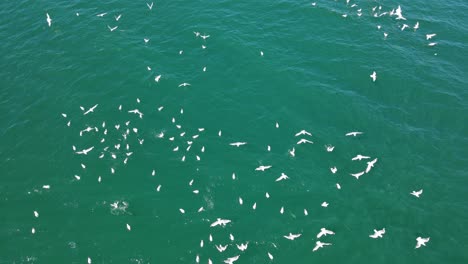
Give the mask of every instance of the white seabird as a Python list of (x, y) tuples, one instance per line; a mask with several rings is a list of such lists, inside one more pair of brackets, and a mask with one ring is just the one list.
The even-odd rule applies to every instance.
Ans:
[(229, 245), (222, 246), (224, 245), (215, 245), (216, 249), (220, 252), (222, 252), (226, 250), (228, 246)]
[(238, 256), (231, 257), (225, 260), (224, 259), (224, 263), (228, 264), (232, 264), (236, 261), (237, 261), (240, 255), (236, 255)]
[(367, 167), (365, 171), (367, 173), (370, 171), (373, 166), (374, 168), (374, 165), (377, 161), (378, 160), (376, 157), (375, 159), (369, 162), (367, 162)]
[(305, 139), (301, 139), (295, 144), (302, 144), (306, 143), (313, 144), (313, 142)]
[(227, 226), (226, 225), (231, 222), (231, 220), (225, 219), (217, 218), (217, 220), (210, 225), (210, 227), (214, 227), (219, 225), (223, 226)]
[(87, 110), (84, 114), (85, 115), (89, 114), (90, 112), (94, 112), (94, 109), (99, 105), (97, 104)]
[(118, 28), (118, 26), (112, 27), (111, 28), (108, 24), (107, 26), (111, 32), (112, 32)]
[(376, 81), (377, 77), (377, 75), (375, 71), (373, 71), (373, 72), (370, 76), (370, 77), (373, 81), (374, 83)]
[(240, 243), (242, 244), (238, 245), (236, 243), (236, 245), (239, 250), (244, 251), (246, 250), (248, 246), (248, 242), (244, 244)]
[(418, 237), (416, 238), (417, 242), (417, 243), (415, 247), (416, 249), (421, 247), (422, 246), (426, 246), (426, 243), (429, 242), (430, 238), (431, 237), (426, 238)]
[(375, 239), (378, 238), (382, 238), (383, 236), (384, 233), (385, 235), (385, 228), (381, 229), (383, 230), (378, 230), (374, 229), (374, 234), (368, 236)]
[(357, 179), (359, 179), (359, 177), (363, 175), (365, 172), (366, 171), (364, 171), (357, 173), (353, 174), (349, 174), (351, 175)]
[(276, 182), (288, 179), (290, 178), (286, 175), (287, 174), (281, 173), (280, 177), (279, 177), (275, 180)]
[(302, 130), (295, 134), (296, 137), (302, 135), (306, 135), (311, 136), (313, 135), (305, 130)]
[(272, 166), (271, 165), (265, 166), (264, 167), (263, 165), (258, 167), (254, 170), (259, 171), (264, 171), (271, 168)]
[(355, 132), (349, 132), (344, 135), (346, 136), (355, 136), (363, 134), (363, 132), (353, 131)]
[(319, 238), (323, 236), (332, 235), (336, 234), (333, 231), (325, 229), (326, 228), (321, 228), (319, 233), (317, 234), (317, 238)]
[(320, 241), (316, 241), (316, 245), (313, 250), (313, 251), (317, 251), (319, 248), (323, 248), (324, 246), (333, 245), (330, 243), (325, 243)]
[(301, 236), (301, 234), (295, 234), (289, 233), (289, 235), (286, 235), (283, 237), (289, 240), (293, 240)]
[(231, 143), (228, 145), (239, 147), (243, 145), (245, 145), (248, 143), (246, 142), (233, 142), (235, 143)]
[(51, 26), (52, 20), (49, 15), (50, 14), (46, 13), (46, 20), (48, 24), (49, 28)]
[(418, 191), (412, 191), (410, 194), (418, 198), (419, 198), (422, 193), (423, 193), (423, 189), (422, 189)]
[(359, 160), (359, 161), (363, 159), (370, 159), (370, 157), (368, 156), (364, 156), (359, 154), (352, 158), (353, 162), (355, 160)]

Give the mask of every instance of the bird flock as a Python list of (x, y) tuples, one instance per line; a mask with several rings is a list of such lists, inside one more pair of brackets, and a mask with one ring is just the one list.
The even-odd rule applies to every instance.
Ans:
[[(198, 143), (200, 138), (206, 137), (215, 138), (228, 148), (233, 148), (240, 152), (250, 143), (242, 140), (229, 142), (224, 139), (221, 130), (207, 131), (203, 127), (193, 128), (185, 126), (177, 119), (185, 113), (182, 107), (179, 113), (165, 113), (164, 105), (152, 108), (153, 112), (160, 115), (172, 129), (154, 134), (146, 133), (138, 127), (138, 120), (145, 120), (145, 113), (140, 110), (141, 101), (138, 97), (133, 104), (113, 106), (116, 113), (128, 121), (120, 122), (112, 120), (103, 120), (93, 123), (85, 119), (99, 111), (103, 102), (77, 107), (77, 111), (72, 113), (62, 113), (61, 117), (64, 121), (64, 126), (74, 130), (84, 142), (71, 146), (72, 153), (78, 157), (85, 156), (91, 157), (96, 160), (111, 161), (113, 165), (109, 167), (107, 172), (94, 176), (99, 184), (105, 184), (106, 178), (119, 173), (119, 168), (128, 164), (139, 150), (144, 147), (148, 135), (157, 140), (167, 141), (173, 146), (166, 150), (175, 154), (181, 162), (191, 161), (196, 162), (203, 160), (205, 151), (210, 151), (210, 147)], [(236, 262), (244, 253), (250, 249), (249, 245), (255, 245), (258, 251), (264, 250), (265, 259), (275, 260), (271, 248), (263, 250), (258, 242), (236, 239), (234, 235), (230, 233), (227, 240), (223, 238), (216, 240), (210, 232), (206, 237), (201, 239), (197, 247), (201, 250), (206, 247), (211, 247), (217, 250), (224, 258), (223, 262), (229, 264)], [(310, 247), (312, 253), (333, 245), (332, 238), (336, 233), (328, 228), (334, 227), (323, 227), (316, 231), (316, 236), (305, 238), (302, 233), (292, 231), (287, 234), (281, 234), (277, 236), (292, 241), (300, 239), (312, 239)], [(390, 17), (400, 22), (399, 27), (401, 31), (412, 29), (416, 32), (420, 27), (418, 20), (411, 26), (405, 23), (407, 21), (400, 6), (387, 10), (383, 10), (382, 6), (374, 6), (369, 13), (373, 18)], [(313, 134), (305, 129), (301, 129), (290, 137), (297, 143), (284, 151), (287, 156), (292, 159), (296, 158), (296, 149), (307, 148), (314, 148), (317, 142), (313, 138)], [(371, 172), (378, 164), (379, 158), (365, 154), (357, 154), (349, 159), (354, 162), (362, 162), (362, 170), (344, 173), (358, 180)], [(235, 220), (220, 217), (215, 219), (211, 219), (207, 225), (212, 229), (228, 229), (237, 224)], [(349, 9), (349, 13), (341, 14), (344, 19), (354, 14), (359, 18), (364, 14), (358, 4), (351, 4), (350, 0), (346, 0), (346, 5)], [(383, 239), (387, 232), (385, 227), (372, 227), (365, 236), (374, 239)], [(118, 214), (125, 211), (129, 206), (126, 201), (116, 201), (110, 204), (110, 209), (113, 214)], [(276, 164), (261, 164), (256, 167), (252, 167), (252, 173), (268, 174), (270, 169)], [(118, 23), (124, 14), (115, 14), (112, 23), (106, 25), (109, 32), (115, 32), (119, 30)], [(287, 182), (294, 180), (294, 175), (287, 172), (274, 176), (273, 182)], [(251, 200), (251, 210), (255, 210), (270, 198), (270, 193), (266, 192), (260, 203)], [(359, 131), (344, 132), (343, 136), (357, 140), (366, 133)], [(206, 49), (206, 42), (211, 36), (207, 34), (194, 31), (194, 37), (203, 39), (202, 49)], [(416, 237), (416, 249), (429, 243), (430, 238)], [(335, 146), (330, 144), (323, 144), (319, 151), (331, 153), (335, 150)], [(82, 178), (80, 170), (69, 177), (78, 185)], [(46, 22), (49, 28), (53, 26), (53, 21), (50, 15), (46, 12)], [(166, 191), (161, 184), (157, 184), (154, 190), (155, 194)], [(417, 198), (422, 197), (423, 189), (408, 193)], [(284, 214), (288, 206), (280, 205), (275, 213)], [(123, 231), (132, 232), (132, 223), (127, 223), (122, 227)], [(83, 127), (73, 125), (74, 119), (89, 124)], [(154, 82), (158, 83), (165, 78), (159, 73), (154, 76)], [(340, 172), (338, 165), (329, 168), (332, 175)], [(189, 211), (174, 204), (176, 210), (183, 215)], [(201, 254), (195, 252), (194, 261), (199, 264), (202, 260)], [(203, 204), (195, 212), (200, 214), (209, 209)], [(381, 25), (377, 25), (377, 30), (382, 30), (385, 41), (390, 36), (384, 31)], [(238, 206), (244, 206), (246, 202), (240, 195), (237, 200)], [(436, 33), (427, 33), (426, 38), (427, 42), (436, 37)], [(377, 82), (377, 74), (375, 70), (370, 75), (372, 82)], [(156, 6), (152, 3), (145, 3), (149, 11), (154, 10)], [(302, 212), (305, 218), (309, 215), (308, 208), (303, 207)], [(193, 188), (191, 192), (195, 195), (201, 194), (202, 190)], [(179, 87), (188, 87), (192, 85), (187, 82), (180, 82)], [(319, 205), (324, 208), (329, 207), (329, 202), (324, 201)], [(87, 165), (80, 162), (81, 171), (86, 171)], [(157, 172), (156, 167), (149, 174), (155, 178)], [(213, 263), (212, 257), (206, 257), (205, 263)], [(99, 18), (105, 17), (108, 12), (96, 14)], [(33, 211), (33, 216), (39, 219), (39, 211)], [(231, 177), (233, 181), (238, 179), (235, 171)], [(272, 151), (271, 145), (266, 145), (266, 152)], [(51, 190), (51, 185), (43, 185), (43, 189)], [(143, 43), (148, 44), (151, 40), (143, 37)], [(321, 5), (315, 2), (310, 5), (315, 8)], [(341, 190), (342, 186), (337, 181), (336, 189)], [(36, 230), (33, 226), (30, 233), (37, 235)], [(92, 257), (87, 257), (87, 263), (92, 264)], [(438, 42), (429, 42), (428, 46), (435, 46)], [(190, 187), (194, 186), (195, 179), (189, 182)], [(281, 129), (277, 121), (273, 127)], [(264, 57), (265, 53), (260, 50), (260, 56)], [(151, 66), (146, 66), (148, 71), (152, 70)], [(272, 243), (274, 249), (278, 248), (276, 244)], [(252, 144), (261, 149), (265, 147)], [(179, 50), (179, 54), (183, 55), (183, 50)], [(208, 69), (203, 66), (203, 73)], [(230, 255), (222, 254), (228, 251)], [(392, 232), (390, 228), (388, 235)]]

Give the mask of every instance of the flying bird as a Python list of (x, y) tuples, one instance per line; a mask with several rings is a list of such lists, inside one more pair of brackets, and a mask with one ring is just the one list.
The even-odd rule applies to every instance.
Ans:
[(296, 234), (288, 233), (290, 234), (283, 237), (289, 240), (293, 240), (301, 236), (301, 234)]
[(153, 2), (150, 4), (146, 3), (147, 6), (151, 11), (153, 7)]
[(301, 131), (295, 134), (296, 137), (302, 135), (306, 135), (311, 136), (313, 135), (305, 130), (301, 130)]
[(48, 24), (49, 28), (50, 26), (51, 28), (52, 20), (49, 15), (50, 14), (46, 13), (46, 20)]
[(178, 86), (179, 87), (183, 86), (182, 87), (188, 86), (192, 85), (188, 83), (183, 83)]
[(377, 77), (377, 75), (375, 71), (373, 71), (373, 72), (370, 76), (370, 77), (373, 81), (374, 83), (376, 81)]
[(418, 198), (419, 198), (422, 193), (423, 193), (423, 189), (422, 189), (418, 191), (412, 191), (410, 194)]
[(246, 250), (248, 246), (248, 241), (247, 243), (238, 245), (236, 243), (237, 248), (242, 251), (245, 251)]
[(374, 168), (374, 165), (377, 161), (378, 160), (376, 157), (375, 159), (369, 162), (367, 162), (367, 167), (365, 171), (367, 173), (370, 171), (373, 166)]
[(87, 110), (84, 114), (85, 115), (89, 114), (90, 112), (94, 112), (94, 109), (99, 105), (97, 104)]
[(217, 220), (210, 225), (210, 227), (214, 227), (219, 225), (223, 226), (227, 226), (226, 225), (231, 222), (231, 220), (225, 219), (217, 218)]
[(111, 28), (108, 24), (107, 28), (108, 27), (111, 32), (112, 32), (118, 28), (118, 26), (112, 27)]
[(357, 179), (359, 179), (359, 177), (363, 175), (365, 172), (366, 171), (364, 171), (357, 173), (353, 174), (349, 174), (351, 175)]
[(363, 134), (363, 132), (359, 132), (355, 131), (357, 132), (350, 132), (345, 134), (345, 136), (352, 136), (357, 137), (355, 136), (359, 135)]
[(363, 159), (367, 159), (371, 158), (368, 156), (364, 156), (359, 154), (352, 158), (353, 162), (355, 160), (359, 160), (359, 161)]
[(275, 180), (276, 182), (288, 179), (290, 178), (285, 174), (283, 172), (280, 177), (279, 177)]
[(319, 233), (317, 234), (317, 238), (319, 238), (323, 236), (332, 235), (336, 234), (332, 231), (328, 230), (324, 228), (321, 228)]
[(238, 260), (240, 255), (236, 255), (238, 256), (231, 257), (225, 260), (224, 259), (224, 263), (228, 264), (232, 264), (236, 261)]
[(385, 235), (385, 228), (381, 229), (383, 230), (378, 230), (374, 229), (374, 234), (370, 235), (369, 237), (376, 239), (377, 238), (382, 238), (383, 236), (384, 233)]
[(233, 142), (235, 143), (231, 143), (228, 145), (239, 147), (243, 145), (245, 145), (248, 143), (246, 142)]
[(313, 144), (313, 142), (305, 139), (301, 139), (295, 144), (302, 144), (306, 143)]
[(428, 40), (436, 36), (436, 34), (434, 33), (430, 34), (426, 34), (426, 40)]
[(325, 243), (320, 241), (316, 241), (316, 245), (313, 250), (313, 251), (317, 251), (319, 248), (323, 248), (325, 246), (333, 245), (330, 243)]
[(417, 238), (416, 237), (417, 243), (415, 247), (416, 249), (421, 247), (422, 246), (426, 246), (426, 243), (429, 242), (430, 238), (429, 237), (427, 238), (418, 237)]
[(271, 165), (265, 166), (263, 166), (263, 165), (258, 167), (254, 170), (259, 171), (266, 171), (264, 170), (268, 169), (272, 167)]
[(229, 245), (222, 246), (224, 245), (215, 245), (216, 249), (220, 252), (222, 252), (226, 250), (228, 246)]

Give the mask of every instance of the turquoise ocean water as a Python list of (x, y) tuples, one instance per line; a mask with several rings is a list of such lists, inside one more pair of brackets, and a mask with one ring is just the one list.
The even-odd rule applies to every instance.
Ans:
[[(144, 1), (2, 1), (0, 11), (0, 263), (87, 263), (89, 257), (92, 263), (197, 263), (220, 263), (239, 254), (238, 263), (468, 263), (468, 192), (468, 101), (467, 2), (460, 0), (438, 1), (318, 1), (228, 1), (156, 1), (151, 11)], [(366, 169), (366, 160), (350, 161), (357, 153), (379, 159), (370, 172), (357, 179), (349, 175)], [(312, 252), (322, 226), (336, 233), (318, 240), (333, 244)], [(406, 21), (387, 15), (400, 4)], [(233, 221), (225, 227), (209, 227), (218, 217)], [(414, 249), (418, 236), (431, 238), (425, 247)], [(382, 239), (369, 239), (374, 229), (387, 229)], [(282, 237), (290, 233), (303, 235), (292, 242)], [(242, 253), (235, 245), (248, 242), (248, 249)], [(419, 199), (409, 194), (422, 188), (424, 192)], [(344, 136), (349, 131), (365, 132), (357, 137)], [(272, 165), (270, 170), (254, 171), (259, 165)], [(301, 138), (312, 140), (314, 144), (295, 144)], [(282, 172), (289, 176), (289, 180), (275, 182)], [(74, 153), (95, 146), (86, 156)], [(127, 112), (133, 108), (143, 112), (143, 117)], [(228, 145), (234, 142), (248, 142), (239, 148)], [(313, 136), (294, 136), (303, 129)], [(83, 116), (84, 111), (97, 104), (95, 111)], [(331, 153), (324, 149), (327, 144), (336, 146)], [(214, 245), (229, 245), (222, 253)], [(369, 76), (374, 70), (378, 76), (374, 83)], [(50, 15), (53, 24), (47, 26), (46, 13)], [(204, 40), (193, 32), (210, 36)], [(438, 34), (428, 41), (425, 34)], [(79, 133), (89, 126), (93, 131)], [(295, 157), (288, 154), (295, 147)]]

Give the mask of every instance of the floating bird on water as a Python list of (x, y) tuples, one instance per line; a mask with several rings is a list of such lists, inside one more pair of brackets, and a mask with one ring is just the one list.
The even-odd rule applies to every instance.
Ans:
[(320, 205), (323, 207), (328, 207), (329, 204), (326, 202), (324, 202)]
[(377, 238), (382, 238), (383, 236), (384, 233), (385, 235), (385, 228), (381, 229), (383, 230), (378, 230), (374, 229), (374, 234), (370, 235), (369, 237), (376, 239)]
[(159, 81), (161, 77), (161, 75), (157, 75), (159, 76), (156, 76), (154, 80), (157, 82), (159, 82)]
[(335, 147), (331, 145), (325, 145), (326, 151), (328, 152), (332, 152), (333, 151)]
[(272, 260), (273, 260), (274, 257), (273, 256), (270, 252), (267, 252), (267, 254), (271, 261)]
[(429, 242), (430, 238), (429, 237), (427, 238), (418, 237), (417, 238), (416, 237), (417, 243), (415, 247), (416, 249), (421, 247), (422, 246), (426, 246), (426, 243)]
[(410, 194), (418, 198), (419, 198), (422, 193), (423, 193), (423, 189), (422, 189), (418, 191), (412, 191)]
[(333, 168), (330, 168), (331, 171), (334, 175), (337, 171), (337, 168), (336, 167), (332, 167)]
[(126, 227), (128, 231), (131, 231), (131, 226), (128, 224), (126, 224)]
[(34, 215), (36, 218), (39, 217), (39, 213), (36, 211), (32, 212), (34, 213)]

